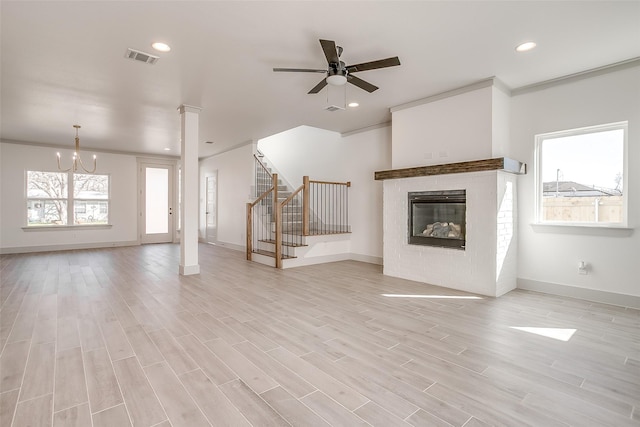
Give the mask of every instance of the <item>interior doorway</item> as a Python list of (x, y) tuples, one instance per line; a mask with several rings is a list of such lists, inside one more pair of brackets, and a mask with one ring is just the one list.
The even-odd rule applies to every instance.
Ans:
[(206, 177), (206, 234), (205, 239), (207, 243), (216, 243), (217, 239), (217, 170), (211, 175)]

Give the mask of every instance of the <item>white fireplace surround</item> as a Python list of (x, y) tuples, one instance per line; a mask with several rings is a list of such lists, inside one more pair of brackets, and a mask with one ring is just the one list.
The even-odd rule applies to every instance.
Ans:
[[(502, 295), (516, 288), (517, 252), (516, 175), (499, 170), (405, 178), (385, 179), (383, 186), (383, 248), (384, 274), (392, 276), (493, 297)], [(444, 191), (454, 189), (466, 189), (466, 250), (408, 244), (408, 193), (420, 191)]]

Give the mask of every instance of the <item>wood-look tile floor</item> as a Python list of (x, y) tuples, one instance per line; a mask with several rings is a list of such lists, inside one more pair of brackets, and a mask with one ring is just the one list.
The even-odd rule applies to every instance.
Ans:
[(498, 299), (483, 298), (437, 287), (383, 276), (380, 266), (348, 261), (281, 271), (243, 260), (243, 253), (209, 245), (200, 245), (201, 275), (182, 277), (177, 274), (179, 246), (163, 244), (124, 248), (1, 256), (0, 263), (2, 281), (0, 323), (0, 426), (256, 426), (369, 426), (640, 426), (640, 311), (516, 290)]

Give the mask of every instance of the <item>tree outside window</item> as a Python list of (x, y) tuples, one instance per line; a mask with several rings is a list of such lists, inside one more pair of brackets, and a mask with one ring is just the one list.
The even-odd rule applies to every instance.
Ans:
[(109, 224), (109, 176), (93, 174), (75, 174), (71, 172), (61, 172), (27, 171), (27, 226), (61, 226), (70, 225), (68, 219), (72, 217), (73, 225), (94, 224)]
[(35, 171), (27, 171), (27, 186), (28, 210), (27, 217), (28, 225), (67, 225), (68, 173), (59, 173)]
[(108, 224), (108, 218), (109, 179), (108, 175), (83, 174), (74, 174), (73, 179), (73, 187), (74, 205), (77, 207), (82, 206), (82, 210), (75, 209), (74, 224)]

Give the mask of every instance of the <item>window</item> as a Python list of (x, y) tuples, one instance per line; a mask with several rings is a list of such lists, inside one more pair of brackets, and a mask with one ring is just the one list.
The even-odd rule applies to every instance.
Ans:
[[(104, 225), (109, 224), (109, 176), (94, 174), (78, 174), (70, 172), (57, 172), (27, 171), (27, 226)], [(68, 224), (70, 218), (73, 224)]]
[(626, 225), (626, 204), (624, 198), (625, 170), (624, 172), (627, 122), (617, 123), (539, 135), (536, 136), (537, 212), (538, 223), (552, 223), (576, 225), (603, 225), (622, 226)]
[(29, 226), (36, 225), (67, 225), (68, 176), (68, 173), (60, 173), (33, 171), (27, 171), (27, 223)]
[(83, 174), (73, 174), (73, 202), (75, 207), (74, 224), (108, 224), (109, 187), (109, 175)]

